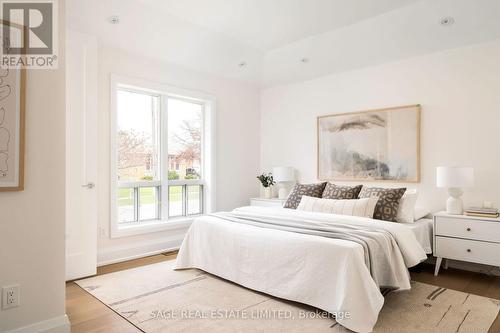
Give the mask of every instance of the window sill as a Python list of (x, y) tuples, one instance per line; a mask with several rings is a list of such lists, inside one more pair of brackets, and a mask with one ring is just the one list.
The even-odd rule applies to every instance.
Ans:
[(157, 232), (165, 231), (182, 229), (186, 229), (190, 226), (193, 221), (197, 216), (191, 216), (193, 217), (188, 217), (172, 218), (168, 220), (156, 220), (148, 221), (137, 223), (132, 223), (128, 225), (117, 225), (116, 229), (112, 227), (111, 234), (111, 238), (118, 238)]

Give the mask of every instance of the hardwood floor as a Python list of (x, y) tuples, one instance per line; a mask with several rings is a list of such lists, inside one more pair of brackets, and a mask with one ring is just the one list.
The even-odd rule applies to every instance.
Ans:
[[(116, 333), (142, 332), (112, 310), (88, 293), (82, 289), (74, 282), (68, 282), (66, 285), (66, 312), (71, 323), (71, 333), (92, 333), (96, 332)], [(147, 265), (169, 260), (175, 259), (177, 253), (167, 253), (115, 264), (99, 267), (97, 271), (98, 275), (114, 272)]]
[[(71, 333), (78, 333), (83, 332), (87, 333), (94, 332), (118, 333), (141, 332), (131, 324), (81, 288), (73, 282), (67, 282), (66, 287), (66, 311), (71, 322)], [(500, 299), (500, 277), (458, 270), (450, 268), (446, 270), (441, 270), (439, 276), (435, 277), (433, 273), (434, 267), (430, 265), (423, 265), (422, 271), (417, 273), (412, 271), (411, 275), (413, 280), (438, 286), (492, 298)], [(105, 266), (98, 268), (98, 275), (104, 274), (174, 259), (177, 253), (168, 253)], [(500, 333), (500, 314), (490, 329), (489, 333)]]

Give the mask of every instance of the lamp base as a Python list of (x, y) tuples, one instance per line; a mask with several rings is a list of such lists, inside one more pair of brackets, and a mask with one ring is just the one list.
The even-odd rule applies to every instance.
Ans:
[(461, 196), (464, 192), (459, 188), (450, 188), (448, 189), (450, 197), (447, 199), (446, 210), (447, 213), (453, 215), (462, 215), (463, 213), (463, 203), (461, 197)]

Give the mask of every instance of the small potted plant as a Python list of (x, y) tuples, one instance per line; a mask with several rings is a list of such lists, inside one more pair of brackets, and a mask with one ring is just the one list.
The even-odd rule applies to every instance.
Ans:
[(272, 173), (264, 173), (258, 176), (257, 177), (257, 178), (261, 183), (264, 188), (264, 198), (269, 199), (273, 198), (272, 197), (272, 187), (275, 183)]

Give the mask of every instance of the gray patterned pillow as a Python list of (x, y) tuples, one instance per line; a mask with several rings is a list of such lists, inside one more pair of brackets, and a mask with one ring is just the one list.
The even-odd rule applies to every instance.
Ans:
[(310, 197), (314, 197), (321, 198), (324, 189), (327, 182), (322, 183), (312, 184), (296, 184), (292, 190), (283, 206), (285, 208), (289, 208), (296, 209), (300, 202), (303, 195), (309, 196)]
[(350, 186), (340, 186), (329, 182), (326, 186), (322, 194), (322, 198), (331, 199), (357, 199), (359, 193), (364, 185)]
[(383, 220), (387, 221), (396, 222), (399, 203), (400, 199), (404, 194), (407, 188), (397, 188), (393, 189), (389, 188), (363, 187), (359, 195), (359, 198), (379, 197), (373, 217), (375, 219)]

